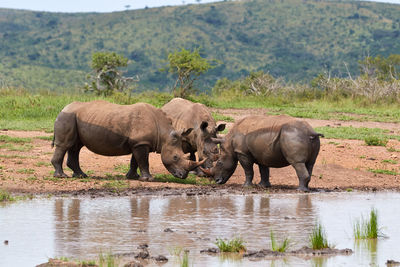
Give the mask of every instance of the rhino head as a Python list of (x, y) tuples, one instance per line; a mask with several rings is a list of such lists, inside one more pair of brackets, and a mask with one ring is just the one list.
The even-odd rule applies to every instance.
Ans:
[(168, 136), (161, 150), (161, 159), (164, 165), (168, 171), (176, 177), (180, 178), (185, 179), (190, 171), (203, 164), (205, 160), (197, 162), (189, 160), (187, 156), (183, 153), (182, 148), (182, 138), (188, 135), (192, 131), (192, 127), (187, 130), (177, 131), (172, 131)]
[(214, 142), (218, 142), (222, 143), (220, 148), (221, 152), (217, 161), (214, 163), (212, 168), (201, 168), (201, 170), (209, 176), (213, 177), (216, 183), (221, 184), (222, 184), (226, 183), (236, 170), (237, 164), (238, 161), (233, 152), (232, 152), (224, 146), (223, 142), (225, 141), (221, 140), (217, 140), (219, 141), (214, 140)]
[(207, 168), (211, 168), (213, 166), (213, 162), (217, 160), (219, 156), (218, 142), (214, 141), (217, 136), (217, 132), (223, 131), (225, 128), (225, 124), (220, 124), (215, 127), (210, 127), (207, 121), (203, 121), (200, 126), (200, 134), (197, 135), (197, 141), (196, 139), (197, 147), (197, 152), (200, 160), (206, 159), (203, 167)]

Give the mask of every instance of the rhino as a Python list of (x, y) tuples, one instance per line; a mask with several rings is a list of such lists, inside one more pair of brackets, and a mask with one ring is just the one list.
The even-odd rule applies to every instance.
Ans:
[(324, 135), (315, 132), (311, 126), (306, 122), (286, 115), (272, 116), (266, 116), (254, 115), (243, 118), (236, 122), (223, 140), (215, 140), (221, 142), (221, 155), (213, 168), (202, 170), (215, 178), (216, 183), (223, 184), (231, 177), (235, 170), (239, 161), (244, 170), (246, 179), (244, 185), (248, 186), (252, 185), (253, 175), (254, 177), (253, 164), (258, 164), (261, 177), (259, 185), (263, 187), (270, 187), (269, 172), (269, 167), (279, 168), (291, 165), (296, 171), (299, 181), (299, 190), (305, 191), (309, 190), (308, 185), (310, 181), (314, 165), (320, 149), (320, 142), (319, 137)]
[[(193, 128), (192, 132), (183, 138), (182, 147), (184, 153), (190, 153), (190, 160), (195, 161), (196, 159), (195, 152), (197, 152), (199, 161), (205, 160), (204, 167), (208, 168), (212, 167), (212, 162), (216, 160), (219, 153), (218, 146), (211, 138), (217, 138), (217, 132), (223, 131), (226, 125), (223, 123), (217, 125), (209, 110), (205, 105), (198, 103), (194, 103), (188, 100), (180, 98), (174, 98), (161, 108), (172, 121), (172, 123), (175, 129), (184, 129)], [(201, 176), (205, 174), (200, 170), (196, 168), (196, 173)]]
[[(54, 137), (52, 145), (56, 147), (51, 162), (55, 168), (54, 177), (68, 177), (63, 170), (62, 165), (66, 151), (68, 153), (67, 166), (73, 170), (73, 177), (88, 177), (80, 168), (79, 155), (81, 148), (85, 146), (94, 153), (107, 156), (116, 156), (132, 154), (130, 165), (130, 169), (126, 175), (127, 179), (139, 179), (143, 181), (150, 181), (154, 178), (150, 175), (148, 159), (150, 152), (161, 153), (161, 160), (168, 171), (176, 177), (185, 179), (189, 172), (203, 163), (189, 160), (182, 150), (182, 138), (191, 133), (191, 128), (175, 132), (171, 122), (161, 110), (145, 103), (138, 103), (131, 105), (119, 105), (100, 100), (89, 102), (74, 102), (64, 107), (57, 117), (54, 124)], [(137, 172), (138, 167), (140, 171), (140, 178)]]

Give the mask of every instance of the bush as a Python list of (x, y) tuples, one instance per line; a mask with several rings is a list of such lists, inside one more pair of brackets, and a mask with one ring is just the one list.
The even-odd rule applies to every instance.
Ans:
[(374, 136), (369, 136), (364, 139), (366, 145), (369, 146), (386, 146), (388, 142), (389, 141), (385, 138), (381, 138)]

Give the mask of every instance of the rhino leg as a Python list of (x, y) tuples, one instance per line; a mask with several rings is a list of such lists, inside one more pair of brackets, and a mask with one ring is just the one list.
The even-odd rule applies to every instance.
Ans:
[(127, 174), (126, 173), (126, 178), (128, 179), (132, 179), (137, 180), (139, 177), (138, 172), (137, 174), (138, 164), (133, 154), (132, 155), (130, 163), (130, 168)]
[(311, 176), (308, 169), (306, 168), (306, 164), (302, 163), (294, 163), (296, 164), (292, 164), (292, 165), (296, 171), (299, 181), (299, 187), (298, 189), (302, 191), (309, 191), (308, 185), (311, 179)]
[(269, 167), (259, 164), (259, 168), (261, 179), (259, 185), (263, 187), (271, 187), (271, 185), (269, 181)]
[(253, 183), (252, 182), (254, 175), (254, 171), (253, 167), (254, 161), (250, 160), (247, 156), (242, 154), (238, 154), (238, 159), (240, 163), (244, 170), (246, 179), (244, 186), (252, 186)]
[(140, 145), (142, 146), (135, 147), (133, 150), (133, 156), (136, 160), (141, 174), (139, 180), (144, 181), (153, 181), (154, 179), (151, 175), (149, 171), (149, 147), (145, 145)]
[(55, 169), (54, 176), (55, 177), (61, 178), (65, 178), (68, 177), (64, 172), (62, 166), (65, 154), (67, 150), (58, 146), (57, 145), (55, 151), (51, 160), (51, 162)]
[(83, 146), (82, 144), (78, 144), (68, 150), (67, 166), (73, 170), (73, 177), (77, 177), (84, 178), (89, 177), (81, 170), (79, 162), (79, 155), (80, 151)]

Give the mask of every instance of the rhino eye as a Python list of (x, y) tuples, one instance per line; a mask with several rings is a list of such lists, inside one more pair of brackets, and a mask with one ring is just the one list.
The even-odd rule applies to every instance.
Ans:
[(176, 155), (174, 155), (173, 158), (174, 161), (178, 161), (179, 157)]
[(216, 166), (221, 167), (222, 167), (223, 163), (221, 161), (217, 161)]

